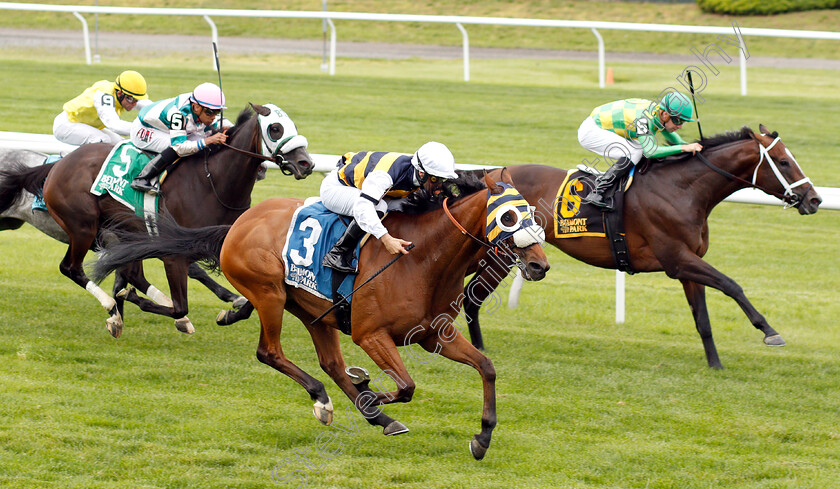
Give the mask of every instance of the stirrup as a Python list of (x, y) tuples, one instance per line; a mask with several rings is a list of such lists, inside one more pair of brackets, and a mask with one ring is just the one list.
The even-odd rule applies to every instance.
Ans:
[[(613, 202), (611, 197), (606, 197), (602, 194), (596, 194), (592, 192), (583, 199), (583, 202), (610, 211), (614, 210)], [(594, 195), (598, 195), (600, 199), (592, 197)]]
[(332, 250), (323, 257), (322, 265), (337, 271), (345, 273), (358, 273), (358, 269), (352, 266), (353, 255), (352, 250), (349, 259), (345, 259), (345, 255)]
[(158, 183), (152, 183), (148, 180), (135, 180), (131, 182), (130, 187), (135, 190), (140, 192), (147, 193), (151, 195), (159, 195), (159, 187)]

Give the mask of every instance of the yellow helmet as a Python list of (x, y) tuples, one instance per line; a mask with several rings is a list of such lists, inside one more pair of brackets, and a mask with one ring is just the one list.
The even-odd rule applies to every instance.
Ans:
[(147, 85), (145, 80), (142, 75), (135, 71), (128, 70), (121, 73), (116, 79), (115, 83), (120, 91), (137, 99), (147, 99), (148, 97), (146, 93), (147, 89)]

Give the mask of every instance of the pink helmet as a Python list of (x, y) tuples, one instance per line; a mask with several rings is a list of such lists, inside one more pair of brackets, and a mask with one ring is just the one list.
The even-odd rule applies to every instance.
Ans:
[(190, 97), (191, 101), (208, 108), (217, 110), (226, 108), (224, 95), (219, 87), (212, 83), (202, 83), (195, 88)]

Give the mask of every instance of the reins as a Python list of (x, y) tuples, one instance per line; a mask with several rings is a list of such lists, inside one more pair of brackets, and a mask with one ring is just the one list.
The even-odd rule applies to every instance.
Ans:
[[(756, 140), (759, 148), (760, 158), (753, 172), (753, 177), (752, 181), (746, 180), (716, 166), (712, 163), (701, 153), (696, 153), (695, 156), (705, 165), (719, 174), (727, 178), (744, 184), (745, 186), (755, 188), (775, 197), (788, 204), (795, 206), (801, 203), (792, 191), (792, 189), (805, 183), (810, 183), (810, 179), (806, 177), (790, 185), (779, 171), (768, 152), (781, 140), (777, 136), (774, 141), (768, 147), (764, 147), (761, 142)], [(765, 159), (779, 181), (786, 190), (784, 194), (767, 189), (755, 183), (756, 181), (759, 168)]]
[(456, 227), (459, 231), (481, 245), (489, 249), (493, 249), (494, 247), (485, 241), (478, 238), (469, 233), (454, 217), (451, 213), (448, 207), (447, 203), (449, 197), (446, 197), (443, 202), (443, 208), (445, 213), (449, 219)]

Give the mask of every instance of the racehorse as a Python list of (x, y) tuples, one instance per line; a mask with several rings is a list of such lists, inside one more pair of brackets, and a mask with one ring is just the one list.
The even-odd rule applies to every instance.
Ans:
[[(178, 167), (161, 183), (160, 208), (183, 226), (192, 227), (231, 223), (250, 206), (251, 192), (257, 179), (263, 161), (275, 161), (284, 173), (303, 179), (312, 172), (313, 163), (306, 149), (306, 139), (298, 134), (294, 123), (280, 108), (269, 105), (252, 105), (241, 112), (235, 126), (229, 129), (228, 143), (220, 149), (212, 148), (181, 159)], [(35, 193), (46, 176), (43, 188), (44, 198), (50, 213), (69, 238), (68, 250), (59, 267), (61, 273), (94, 295), (109, 315), (105, 326), (114, 337), (120, 337), (123, 325), (120, 304), (87, 277), (83, 269), (83, 261), (87, 251), (93, 247), (102, 229), (124, 226), (139, 226), (131, 211), (109, 195), (96, 196), (89, 191), (112, 147), (108, 144), (91, 144), (81, 146), (54, 164), (31, 169), (23, 166), (0, 172), (0, 213), (16, 203), (23, 190)], [(188, 311), (186, 279), (189, 262), (178, 258), (163, 260), (171, 295), (171, 301), (153, 287), (160, 304), (141, 297), (130, 287), (123, 298), (138, 305), (141, 310), (175, 318), (176, 327), (181, 331), (190, 333), (195, 330), (186, 315)], [(151, 286), (142, 275), (142, 262), (128, 264), (116, 278), (115, 289), (131, 284), (143, 291), (149, 291)]]
[[(29, 192), (23, 192), (17, 202), (0, 214), (0, 231), (19, 229), (24, 223), (28, 223), (43, 233), (65, 244), (69, 244), (69, 237), (47, 211), (34, 211), (32, 207), (35, 196)], [(222, 301), (233, 303), (234, 311), (225, 311), (229, 314), (238, 310), (248, 302), (243, 297), (230, 291), (216, 282), (197, 264), (191, 263), (188, 269), (188, 276), (202, 283)], [(5, 149), (0, 149), (0, 171), (18, 164), (34, 167), (42, 165), (49, 155), (29, 150)], [(115, 286), (125, 283), (123, 279), (115, 281)], [(118, 303), (120, 314), (123, 314), (121, 299)], [(120, 291), (121, 287), (113, 292), (115, 296)], [(140, 269), (141, 275), (144, 270)]]
[[(383, 414), (376, 404), (411, 401), (415, 386), (396, 348), (404, 345), (415, 359), (418, 354), (410, 349), (416, 343), (434, 355), (422, 357), (427, 360), (438, 354), (477, 369), (482, 377), (484, 396), (481, 432), (470, 441), (470, 451), (477, 460), (483, 457), (490, 443), (491, 433), (496, 424), (493, 362), (477, 350), (451, 323), (458, 314), (465, 275), (474, 255), (490, 242), (514, 254), (526, 280), (541, 280), (550, 266), (540, 245), (542, 230), (531, 223), (530, 209), (512, 187), (504, 187), (487, 178), (469, 190), (466, 182), (460, 186), (462, 197), (418, 215), (410, 214), (411, 206), (388, 214), (384, 223), (392, 234), (413, 242), (415, 249), (381, 270), (393, 258), (378, 240), (370, 240), (361, 248), (356, 286), (373, 277), (377, 278), (352, 295), (351, 337), (398, 386), (395, 392), (375, 392), (368, 387), (368, 373), (357, 366), (347, 369), (340, 349), (338, 323), (331, 313), (316, 321), (332, 302), (285, 283), (284, 245), (294, 212), (303, 202), (297, 199), (270, 199), (245, 212), (233, 225), (197, 229), (169, 228), (161, 221), (158, 236), (135, 235), (133, 240), (123, 238), (97, 260), (95, 276), (104, 276), (125, 263), (151, 257), (184, 256), (193, 261), (208, 260), (219, 266), (230, 282), (258, 310), (261, 326), (257, 358), (300, 383), (315, 402), (314, 415), (326, 425), (332, 421), (333, 406), (323, 384), (286, 359), (280, 341), (284, 308), (300, 319), (311, 335), (322, 369), (331, 377), (372, 425), (382, 426), (387, 436), (409, 431), (402, 424)], [(492, 206), (490, 202), (500, 193), (523, 205)], [(492, 223), (514, 234), (492, 238)], [(319, 240), (320, 228), (312, 227), (309, 239)], [(311, 251), (300, 249), (298, 257), (312, 260)], [(511, 183), (506, 172), (501, 172), (502, 182)]]
[[(651, 164), (648, 172), (635, 178), (626, 194), (623, 217), (630, 260), (634, 272), (665, 272), (668, 276), (681, 282), (703, 344), (709, 368), (722, 368), (713, 339), (705, 297), (705, 287), (715, 288), (735, 300), (755, 327), (764, 333), (764, 343), (769, 346), (784, 346), (785, 342), (748, 300), (741, 287), (702, 259), (709, 247), (708, 217), (715, 206), (732, 193), (742, 188), (753, 187), (780, 198), (804, 215), (816, 213), (822, 200), (778, 135), (761, 125), (759, 135), (746, 127), (737, 132), (729, 132), (702, 141), (704, 149), (699, 155), (673, 158)], [(508, 166), (521, 194), (530, 202), (539, 204), (537, 213), (542, 223), (551, 223), (556, 215), (558, 189), (566, 177), (567, 171), (539, 165)], [(473, 268), (476, 272), (466, 289), (464, 308), (472, 343), (479, 348), (484, 349), (479, 320), (479, 307), (500, 283), (511, 266), (503, 261), (479, 257), (476, 262), (484, 261), (486, 266)], [(548, 232), (547, 241), (572, 257), (596, 267), (615, 269), (616, 265), (607, 239), (594, 237), (558, 238), (554, 232)]]

